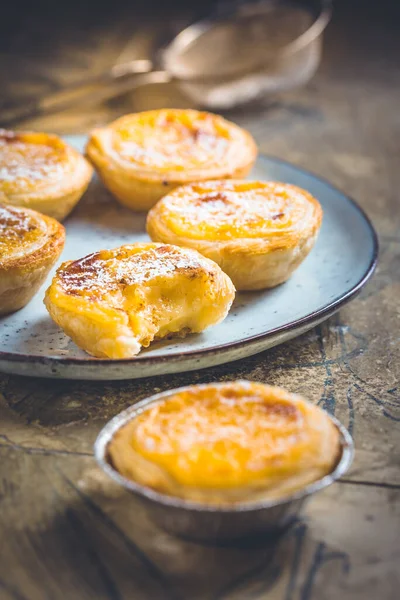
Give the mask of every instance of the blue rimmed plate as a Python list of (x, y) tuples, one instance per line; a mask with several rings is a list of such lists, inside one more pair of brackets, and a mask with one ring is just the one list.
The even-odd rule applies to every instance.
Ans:
[[(253, 293), (239, 293), (229, 315), (224, 322), (200, 334), (153, 345), (134, 359), (114, 360), (97, 359), (89, 356), (75, 346), (50, 319), (43, 304), (44, 286), (28, 306), (18, 312), (0, 319), (1, 342), (0, 370), (4, 372), (43, 377), (101, 380), (130, 379), (200, 369), (244, 358), (286, 341), (310, 329), (331, 315), (357, 294), (373, 273), (376, 264), (378, 248), (376, 233), (367, 217), (356, 203), (327, 182), (294, 166), (274, 158), (260, 156), (251, 175), (252, 179), (276, 180), (294, 184), (310, 191), (320, 202), (324, 211), (322, 228), (316, 245), (308, 257), (288, 282), (272, 290)], [(94, 180), (87, 193), (71, 216), (66, 220), (67, 240), (61, 260), (75, 259), (97, 250), (148, 239), (145, 229), (145, 215), (138, 215), (118, 205), (98, 181)], [(84, 136), (70, 136), (67, 141), (82, 151), (85, 141)]]

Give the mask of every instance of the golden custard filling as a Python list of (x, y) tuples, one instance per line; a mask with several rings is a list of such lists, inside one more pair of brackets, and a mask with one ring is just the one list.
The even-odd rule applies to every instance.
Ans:
[(221, 503), (279, 497), (294, 491), (324, 476), (334, 468), (339, 454), (339, 433), (329, 418), (322, 410), (299, 397), (279, 388), (248, 382), (232, 383), (189, 387), (151, 405), (119, 430), (114, 436), (109, 446), (109, 456), (114, 466), (122, 475), (158, 491), (196, 501)]
[(31, 211), (28, 212), (8, 206), (0, 205), (0, 262), (5, 260), (9, 261), (13, 259), (17, 259), (42, 247), (48, 237), (47, 225), (45, 221), (37, 216)]
[(251, 239), (266, 237), (271, 243), (291, 235), (295, 237), (298, 232), (318, 210), (319, 206), (310, 194), (292, 185), (269, 182), (223, 181), (199, 183), (179, 188), (161, 200), (154, 211), (162, 227), (164, 226), (175, 235), (195, 240), (228, 241), (240, 238)]
[[(182, 274), (193, 283), (204, 276), (204, 265), (201, 256), (194, 252), (185, 252), (174, 246), (153, 244), (149, 243), (123, 246), (112, 250), (102, 250), (72, 262), (59, 270), (57, 283), (60, 290), (68, 295), (85, 297), (93, 301), (103, 302), (108, 306), (118, 308), (126, 308), (139, 286), (150, 283), (153, 287), (173, 278), (172, 276)], [(177, 289), (175, 293), (180, 294), (181, 290)]]
[(233, 161), (235, 165), (238, 157), (243, 155), (242, 145), (246, 143), (244, 131), (216, 115), (190, 110), (158, 110), (139, 113), (116, 121), (113, 128), (113, 148), (122, 159), (139, 168), (166, 171), (200, 170), (211, 167), (217, 169), (226, 165)]
[(64, 173), (65, 162), (67, 161), (67, 151), (65, 143), (56, 136), (37, 133), (22, 133), (0, 130), (0, 190), (7, 194), (32, 190), (43, 181), (50, 180), (57, 181)]

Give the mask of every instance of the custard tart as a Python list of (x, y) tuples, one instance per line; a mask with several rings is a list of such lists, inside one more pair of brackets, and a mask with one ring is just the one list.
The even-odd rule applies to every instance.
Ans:
[(281, 388), (245, 381), (192, 386), (176, 390), (158, 400), (148, 403), (130, 420), (115, 432), (108, 446), (108, 457), (114, 468), (123, 476), (139, 484), (168, 495), (206, 504), (229, 504), (281, 498), (293, 493), (322, 478), (334, 469), (340, 457), (340, 435), (338, 429), (324, 411), (304, 399)]
[(132, 209), (141, 211), (149, 209), (163, 196), (178, 186), (196, 181), (246, 177), (249, 172), (257, 155), (257, 147), (251, 135), (243, 129), (217, 115), (194, 110), (162, 109), (127, 115), (117, 120), (104, 128), (93, 130), (86, 151), (88, 156), (96, 168), (105, 185), (120, 202)]
[(49, 271), (60, 255), (63, 249), (65, 236), (64, 227), (56, 220), (32, 210), (14, 207), (6, 205), (0, 205), (0, 314), (6, 314), (18, 310), (28, 303), (43, 283)]
[(205, 256), (217, 262), (232, 280), (237, 290), (255, 290), (273, 287), (287, 280), (312, 249), (321, 225), (322, 209), (318, 201), (308, 192), (292, 185), (274, 182), (244, 181), (211, 181), (196, 183), (178, 188), (160, 200), (148, 214), (147, 231), (153, 241), (175, 244), (196, 249)]
[(102, 250), (78, 260), (62, 263), (46, 293), (45, 304), (52, 318), (77, 345), (96, 357), (116, 359), (133, 357), (139, 353), (141, 347), (147, 347), (154, 339), (176, 336), (182, 337), (191, 332), (199, 332), (223, 320), (227, 314), (235, 295), (234, 285), (215, 263), (205, 258), (195, 251), (170, 245), (147, 243), (138, 243), (109, 250)]
[(23, 132), (16, 132), (0, 130), (0, 202), (11, 205), (34, 209), (59, 220), (63, 220), (75, 206), (85, 191), (91, 179), (93, 170), (91, 166), (83, 156), (57, 136), (43, 133)]

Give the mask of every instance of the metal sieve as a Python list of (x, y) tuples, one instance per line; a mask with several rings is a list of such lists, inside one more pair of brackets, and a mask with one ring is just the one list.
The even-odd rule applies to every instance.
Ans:
[(97, 102), (114, 97), (143, 85), (175, 82), (183, 92), (197, 107), (218, 110), (228, 109), (283, 92), (304, 84), (313, 76), (320, 62), (322, 34), (331, 16), (331, 0), (262, 0), (241, 3), (213, 17), (196, 22), (182, 31), (164, 48), (159, 50), (155, 60), (134, 60), (113, 66), (110, 70), (95, 77), (42, 97), (30, 104), (12, 108), (0, 115), (0, 124), (5, 125), (23, 119), (68, 109), (82, 102)]

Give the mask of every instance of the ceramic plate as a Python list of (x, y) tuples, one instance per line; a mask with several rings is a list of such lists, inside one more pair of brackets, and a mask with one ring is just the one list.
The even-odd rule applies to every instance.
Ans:
[[(295, 184), (310, 191), (320, 202), (324, 211), (322, 228), (316, 245), (308, 257), (288, 282), (272, 290), (252, 293), (238, 293), (234, 305), (225, 321), (201, 334), (192, 335), (184, 339), (154, 344), (134, 359), (110, 360), (93, 358), (82, 351), (52, 322), (43, 304), (44, 286), (28, 306), (14, 314), (0, 319), (2, 346), (0, 353), (0, 371), (17, 374), (58, 378), (105, 380), (136, 378), (198, 369), (233, 361), (256, 353), (286, 341), (306, 331), (330, 316), (355, 295), (371, 276), (377, 260), (377, 238), (371, 223), (359, 207), (350, 199), (326, 182), (309, 173), (277, 159), (260, 156), (251, 175), (253, 179), (276, 180)], [(97, 250), (148, 239), (145, 230), (145, 215), (133, 213), (119, 206), (97, 180), (93, 180), (90, 188), (73, 213), (66, 221), (67, 241), (61, 260), (76, 259)], [(82, 149), (86, 140), (82, 135), (66, 139), (75, 147)]]

